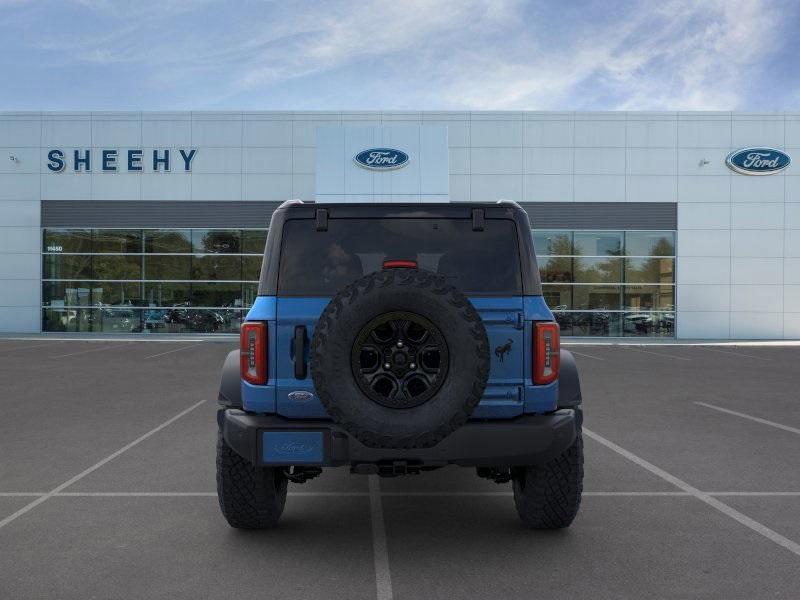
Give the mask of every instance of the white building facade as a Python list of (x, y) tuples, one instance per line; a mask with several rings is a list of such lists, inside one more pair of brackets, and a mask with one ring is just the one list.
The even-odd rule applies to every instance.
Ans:
[[(665, 112), (661, 113), (489, 112), (284, 112), (54, 113), (0, 113), (0, 332), (170, 333), (235, 331), (256, 292), (261, 249), (271, 210), (282, 200), (409, 202), (519, 201), (531, 216), (546, 296), (567, 335), (691, 339), (800, 339), (800, 163), (755, 176), (731, 169), (725, 158), (742, 148), (777, 152), (785, 162), (800, 156), (800, 113)], [(353, 157), (369, 149), (399, 150), (408, 159), (401, 167), (384, 170), (364, 169)]]

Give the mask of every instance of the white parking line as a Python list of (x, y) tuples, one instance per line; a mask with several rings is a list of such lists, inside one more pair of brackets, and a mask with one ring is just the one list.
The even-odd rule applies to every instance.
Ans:
[[(217, 492), (62, 492), (51, 494), (44, 492), (0, 492), (0, 497), (37, 497), (49, 495), (53, 497), (145, 497), (217, 497)], [(514, 492), (455, 492), (381, 492), (380, 497), (512, 497)], [(680, 497), (695, 496), (691, 493), (676, 491), (583, 491), (582, 495), (589, 497)], [(800, 491), (713, 491), (701, 493), (714, 497), (800, 497)], [(288, 497), (370, 497), (370, 492), (288, 492)]]
[(628, 350), (641, 352), (644, 353), (659, 356), (671, 358), (679, 360), (689, 361), (692, 359), (662, 352), (655, 352), (629, 346), (621, 346)]
[[(217, 497), (217, 492), (61, 492), (52, 495), (56, 497), (168, 497)], [(288, 492), (287, 496), (294, 497), (368, 497), (370, 492)], [(20, 494), (30, 496), (43, 495), (45, 494)], [(5, 494), (0, 493), (0, 497)]]
[(728, 496), (737, 497), (800, 497), (800, 491), (771, 492), (749, 491), (729, 491), (727, 492), (724, 491), (720, 492), (705, 492), (710, 496), (724, 497)]
[(177, 352), (191, 348), (197, 347), (197, 342), (193, 343), (193, 344), (164, 352), (147, 356), (143, 359), (148, 359), (162, 356), (168, 354), (172, 353)]
[(53, 345), (53, 344), (49, 342), (44, 343), (22, 346), (17, 346), (12, 348), (8, 348), (4, 347), (0, 349), (0, 353), (16, 352), (21, 351), (25, 351), (36, 348), (44, 346)]
[(217, 492), (59, 492), (61, 493), (51, 494), (55, 497), (74, 497), (78, 498), (83, 497), (217, 497)]
[(578, 352), (574, 350), (569, 350), (572, 354), (596, 360), (604, 361), (606, 359), (595, 356)]
[(98, 348), (94, 348), (86, 350), (58, 355), (51, 356), (50, 358), (59, 358), (80, 355), (88, 353), (118, 348), (123, 346), (127, 346), (130, 342), (123, 344), (118, 344), (110, 346), (106, 346)]
[(708, 494), (692, 486), (688, 483), (669, 473), (596, 433), (584, 427), (583, 432), (590, 438), (596, 441), (664, 480), (679, 488), (738, 522), (798, 556), (800, 556), (800, 544), (783, 536), (775, 531), (747, 516)]
[(713, 352), (725, 354), (745, 358), (750, 358), (763, 361), (771, 361), (771, 359), (764, 357), (755, 356), (755, 355), (718, 349), (704, 346), (695, 346), (701, 349)]
[(369, 490), (374, 564), (376, 584), (376, 600), (392, 600), (393, 596), (387, 542), (380, 487), (380, 483), (377, 475), (369, 475)]
[(697, 401), (695, 404), (715, 410), (759, 423), (770, 426), (796, 434), (800, 435), (800, 429), (746, 414), (703, 402)]
[(34, 508), (65, 489), (98, 469), (122, 454), (202, 405), (207, 402), (205, 399), (196, 403), (134, 440), (100, 461), (64, 482), (44, 495), (37, 498), (12, 514), (0, 521), (0, 529), (4, 526), (30, 511)]

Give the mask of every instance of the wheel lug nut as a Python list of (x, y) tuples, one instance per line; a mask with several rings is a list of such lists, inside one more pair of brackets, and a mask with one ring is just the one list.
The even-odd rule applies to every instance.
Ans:
[(390, 363), (385, 363), (384, 365), (384, 369), (390, 369), (391, 366)]
[(398, 348), (402, 348), (403, 346), (404, 345), (402, 341), (398, 341), (397, 344), (396, 344)]
[(411, 370), (416, 368), (416, 364), (412, 362), (412, 364), (411, 362), (409, 366)]

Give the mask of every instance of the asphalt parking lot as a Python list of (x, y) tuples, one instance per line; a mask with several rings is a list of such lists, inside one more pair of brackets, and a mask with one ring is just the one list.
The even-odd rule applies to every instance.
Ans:
[(471, 470), (454, 468), (393, 480), (351, 475), (345, 470), (329, 470), (313, 482), (292, 486), (283, 519), (276, 530), (244, 533), (229, 528), (218, 510), (214, 484), (215, 404), (219, 367), (234, 341), (64, 341), (0, 339), (0, 598), (191, 598), (428, 599), (477, 598), (800, 598), (800, 435), (800, 348), (661, 346), (573, 346), (581, 370), (585, 406), (586, 480), (582, 511), (570, 529), (551, 533), (524, 530), (513, 508), (509, 487), (478, 479)]

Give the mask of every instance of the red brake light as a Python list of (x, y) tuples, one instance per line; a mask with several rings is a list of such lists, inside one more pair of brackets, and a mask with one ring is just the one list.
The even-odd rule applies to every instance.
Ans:
[(267, 327), (265, 322), (246, 322), (241, 325), (240, 336), (240, 371), (242, 379), (254, 385), (264, 385), (267, 381)]
[(383, 262), (383, 268), (417, 268), (419, 264), (415, 261), (409, 260), (387, 260)]
[(551, 383), (558, 378), (560, 361), (560, 329), (558, 323), (550, 322), (538, 322), (534, 324), (533, 347), (533, 369), (532, 374), (534, 384), (542, 385)]

